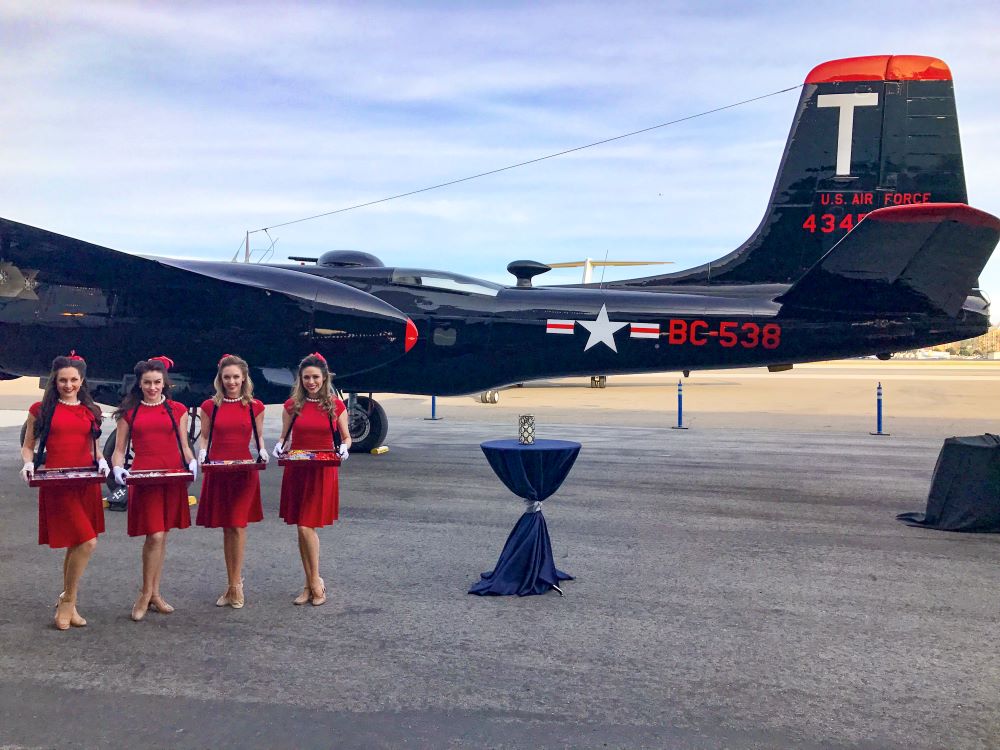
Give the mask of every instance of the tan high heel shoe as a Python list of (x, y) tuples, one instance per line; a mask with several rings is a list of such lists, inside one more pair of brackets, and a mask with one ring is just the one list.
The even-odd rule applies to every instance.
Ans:
[(136, 622), (140, 621), (145, 617), (150, 605), (150, 599), (146, 598), (145, 601), (141, 592), (139, 597), (134, 604), (131, 611), (131, 619)]
[(293, 600), (293, 604), (298, 605), (303, 605), (309, 602), (311, 597), (311, 591), (308, 585), (303, 588), (302, 593)]
[(157, 595), (150, 598), (149, 607), (152, 611), (161, 613), (162, 614), (169, 614), (174, 612), (175, 608), (164, 600), (161, 596)]
[(234, 595), (230, 597), (230, 606), (235, 609), (243, 608), (245, 604), (245, 599), (243, 589), (243, 578), (239, 585), (233, 588)]
[(319, 606), (325, 603), (327, 598), (326, 595), (326, 589), (324, 580), (320, 577), (320, 592), (318, 595), (313, 591), (311, 591), (311, 604), (314, 606)]
[(69, 600), (64, 597), (64, 592), (59, 597), (55, 608), (54, 625), (58, 630), (67, 630), (71, 627), (73, 612), (75, 608), (75, 602)]
[[(74, 603), (70, 624), (73, 627), (85, 627), (87, 624), (87, 620), (80, 615)], [(65, 592), (61, 592), (59, 596), (61, 602), (65, 596)]]
[(229, 595), (229, 589), (227, 588), (226, 592), (223, 593), (217, 600), (215, 604), (218, 607), (230, 606), (231, 602)]

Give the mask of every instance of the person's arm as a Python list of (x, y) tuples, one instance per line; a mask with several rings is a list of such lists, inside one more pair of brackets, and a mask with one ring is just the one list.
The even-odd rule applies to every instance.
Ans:
[(113, 467), (124, 467), (126, 448), (128, 440), (128, 434), (129, 426), (123, 416), (116, 421), (116, 440), (115, 449), (112, 456), (112, 463)]
[(203, 462), (207, 459), (208, 437), (211, 432), (212, 426), (212, 416), (206, 412), (204, 408), (199, 408), (199, 413), (201, 421), (201, 432), (198, 440), (199, 452), (199, 461)]
[(340, 433), (342, 441), (338, 453), (342, 462), (349, 458), (349, 452), (352, 445), (352, 439), (350, 435), (348, 418), (346, 409), (340, 413), (337, 419), (337, 423)]
[(287, 452), (291, 442), (291, 435), (287, 435), (291, 422), (292, 416), (287, 409), (282, 409), (282, 426), (281, 435), (274, 447), (274, 455), (278, 456), (282, 453)]
[(178, 419), (178, 430), (181, 437), (181, 446), (182, 452), (185, 462), (189, 464), (196, 460), (190, 447), (189, 441), (184, 438), (187, 434), (189, 419), (187, 411)]
[(35, 471), (34, 460), (35, 436), (34, 431), (36, 419), (29, 411), (29, 413), (26, 423), (25, 437), (21, 447), (21, 453), (23, 461), (23, 466), (20, 472), (22, 479), (27, 483), (33, 476)]
[(337, 417), (337, 424), (341, 437), (342, 442), (341, 445), (346, 445), (349, 450), (352, 445), (352, 440), (349, 429), (349, 421), (346, 409)]
[(124, 468), (128, 438), (128, 434), (130, 427), (123, 416), (116, 421), (116, 440), (115, 449), (112, 456), (112, 471), (118, 484), (124, 484), (124, 480), (128, 477), (128, 472)]
[(262, 408), (259, 414), (254, 417), (257, 437), (257, 447), (259, 460), (266, 464), (268, 463), (270, 457), (266, 448), (263, 435), (264, 417), (264, 409)]
[(29, 463), (33, 462), (36, 439), (35, 434), (35, 429), (36, 419), (33, 415), (29, 413), (27, 419), (24, 440), (21, 447), (21, 452), (23, 463)]

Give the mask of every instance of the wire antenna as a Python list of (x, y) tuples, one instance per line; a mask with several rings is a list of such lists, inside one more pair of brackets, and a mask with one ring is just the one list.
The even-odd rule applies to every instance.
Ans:
[(638, 135), (751, 103), (801, 88), (803, 83), (792, 86), (697, 113), (655, 125), (554, 153), (457, 179), (337, 209), (252, 230), (248, 233), (254, 233), (296, 224), (367, 207), (462, 183), (537, 163)]

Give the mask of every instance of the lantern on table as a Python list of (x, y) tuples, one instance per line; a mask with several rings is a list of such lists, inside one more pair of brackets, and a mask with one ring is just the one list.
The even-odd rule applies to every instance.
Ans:
[(535, 431), (535, 420), (533, 415), (520, 415), (519, 420), (518, 443), (524, 445), (530, 445), (534, 443)]

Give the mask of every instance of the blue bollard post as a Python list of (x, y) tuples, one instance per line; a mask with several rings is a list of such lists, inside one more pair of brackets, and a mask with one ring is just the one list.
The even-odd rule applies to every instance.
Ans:
[(682, 381), (678, 379), (677, 390), (677, 424), (671, 428), (673, 429), (684, 430), (689, 429), (683, 425), (683, 388)]
[(431, 417), (425, 418), (425, 421), (438, 421), (443, 418), (436, 416), (436, 396), (432, 395), (431, 406)]
[(889, 433), (883, 431), (883, 388), (880, 382), (878, 382), (876, 394), (876, 432), (869, 433), (874, 436), (889, 436)]

